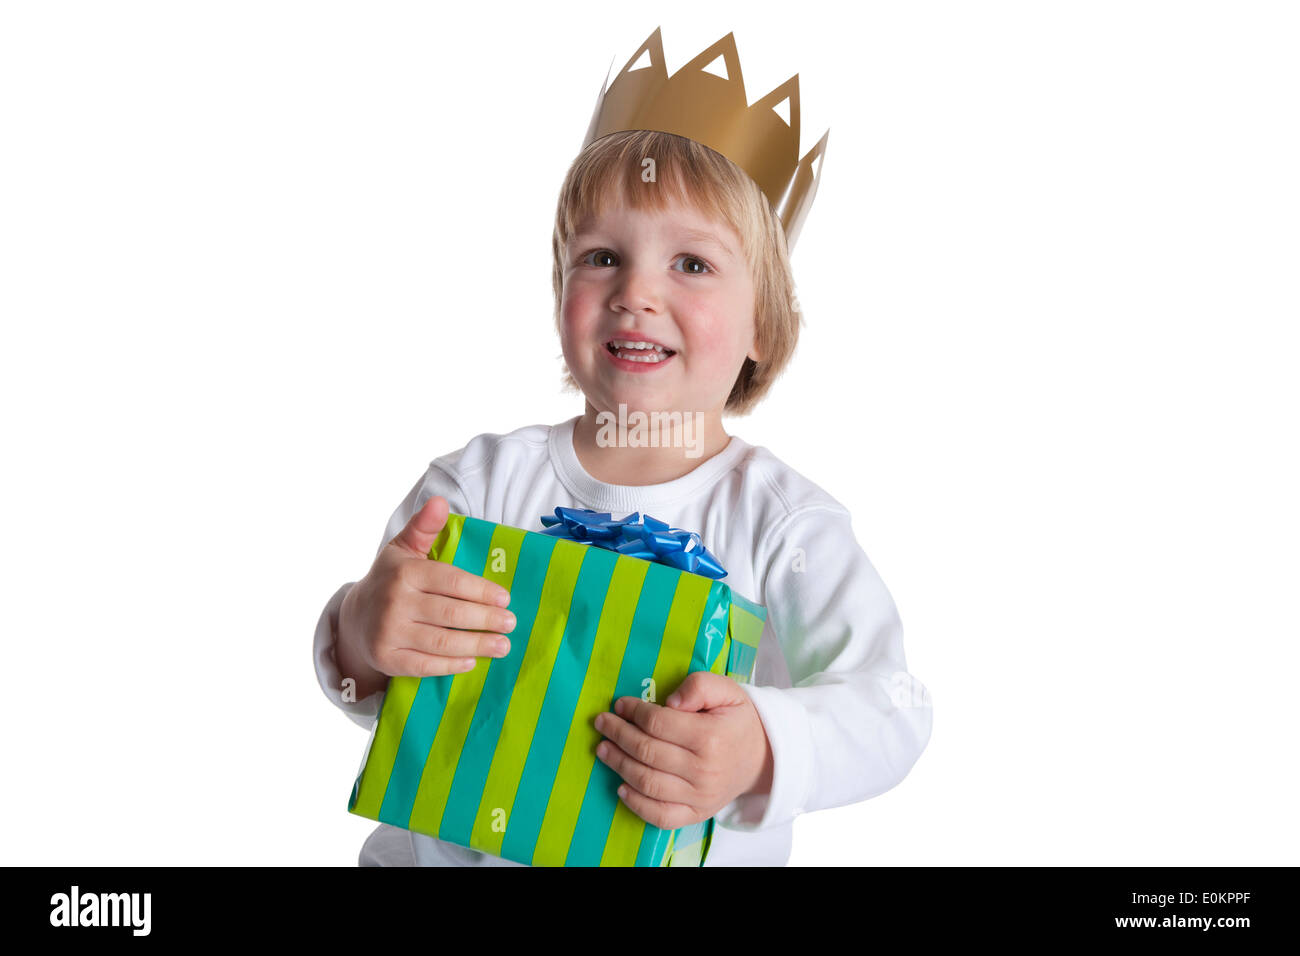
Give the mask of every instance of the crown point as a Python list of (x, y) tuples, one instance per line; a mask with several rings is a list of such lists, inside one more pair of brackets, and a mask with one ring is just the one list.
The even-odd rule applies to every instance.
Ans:
[(787, 96), (772, 107), (773, 111), (789, 126), (790, 125), (789, 106), (789, 97)]
[(730, 80), (730, 76), (728, 75), (724, 56), (721, 54), (708, 64), (700, 68), (702, 71), (726, 80)]

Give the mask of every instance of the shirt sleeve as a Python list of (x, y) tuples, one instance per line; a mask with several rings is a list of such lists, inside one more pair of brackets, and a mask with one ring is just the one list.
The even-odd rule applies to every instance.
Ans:
[(815, 505), (790, 515), (771, 531), (761, 588), (769, 626), (780, 644), (792, 680), (789, 688), (742, 684), (759, 713), (772, 750), (773, 778), (769, 795), (742, 795), (717, 814), (718, 825), (748, 831), (786, 825), (798, 814), (860, 802), (890, 790), (906, 776), (930, 740), (933, 706), (927, 689), (906, 672), (901, 621), (890, 594), (852, 533), (848, 512)]
[[(326, 697), (360, 726), (370, 729), (379, 715), (385, 691), (379, 690), (360, 700), (351, 700), (349, 690), (344, 684), (335, 654), (335, 643), (337, 639), (339, 610), (343, 600), (355, 582), (349, 582), (342, 585), (328, 601), (319, 618), (314, 635), (313, 652), (314, 665), (319, 684)], [(454, 475), (435, 463), (431, 463), (426, 471), (390, 517), (376, 555), (399, 533), (430, 497), (440, 495), (447, 499), (451, 513), (470, 515), (467, 505), (469, 499), (460, 483)]]

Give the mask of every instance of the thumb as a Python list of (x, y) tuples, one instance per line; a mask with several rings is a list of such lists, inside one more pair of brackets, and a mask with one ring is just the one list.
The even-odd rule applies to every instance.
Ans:
[(441, 496), (433, 496), (426, 501), (390, 543), (421, 557), (427, 557), (435, 540), (445, 525), (449, 512), (448, 502)]
[(735, 695), (740, 689), (731, 679), (708, 671), (696, 671), (689, 674), (678, 688), (666, 701), (666, 705), (678, 711), (696, 712), (736, 703)]

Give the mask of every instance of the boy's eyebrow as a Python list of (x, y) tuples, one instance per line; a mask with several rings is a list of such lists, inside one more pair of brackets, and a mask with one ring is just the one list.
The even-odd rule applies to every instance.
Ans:
[(732, 251), (729, 245), (720, 238), (714, 234), (706, 231), (696, 230), (684, 232), (684, 236), (688, 241), (707, 242), (712, 243), (726, 253), (730, 255)]
[[(679, 233), (683, 240), (693, 242), (705, 242), (713, 244), (729, 256), (734, 255), (733, 251), (730, 246), (717, 235), (709, 231), (692, 229)], [(594, 226), (578, 227), (569, 239), (569, 243), (573, 243), (601, 233), (600, 229)]]

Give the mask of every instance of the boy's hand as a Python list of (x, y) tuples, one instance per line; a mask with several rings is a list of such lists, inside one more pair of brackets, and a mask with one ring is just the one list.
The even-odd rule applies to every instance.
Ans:
[[(509, 641), (503, 636), (515, 627), (514, 615), (504, 609), (510, 595), (504, 588), (479, 576), (428, 557), (429, 550), (448, 519), (449, 505), (444, 497), (434, 496), (414, 515), (400, 533), (379, 552), (369, 572), (351, 588), (340, 606), (336, 654), (341, 674), (357, 680), (357, 700), (384, 686), (388, 676), (405, 675), (424, 677), (463, 672), (476, 666), (476, 657), (500, 657), (508, 653)], [(497, 650), (498, 641), (505, 641), (505, 650)]]
[(600, 744), (596, 755), (627, 782), (621, 795), (627, 807), (648, 823), (669, 830), (708, 819), (743, 793), (771, 791), (772, 751), (760, 717), (747, 694), (730, 678), (709, 672), (692, 672), (663, 707), (631, 696), (617, 699), (614, 706), (622, 714), (603, 713), (596, 718), (596, 729), (610, 739)]

